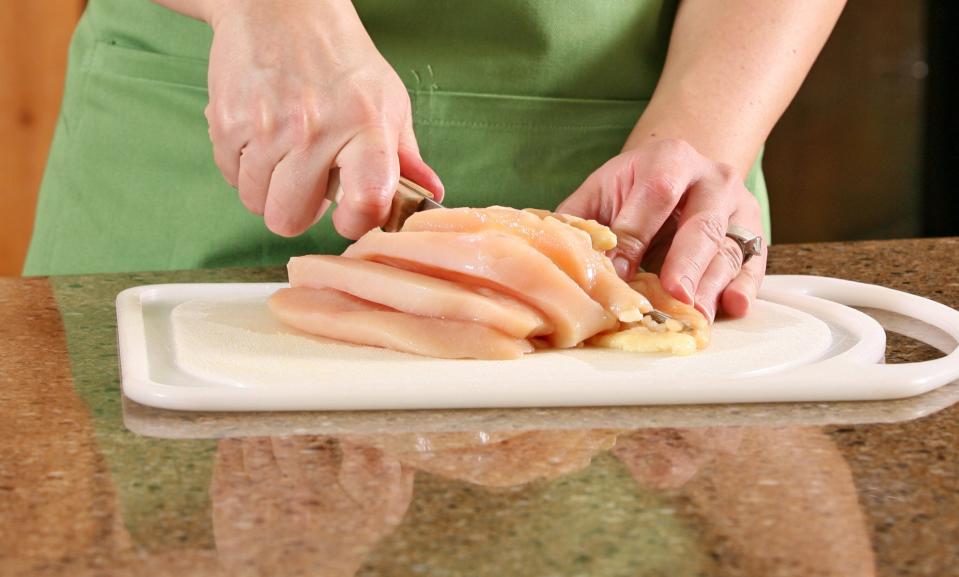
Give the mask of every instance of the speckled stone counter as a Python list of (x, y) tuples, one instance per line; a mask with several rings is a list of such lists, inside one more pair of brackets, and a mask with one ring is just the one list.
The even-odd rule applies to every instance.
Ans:
[[(424, 412), (216, 414), (177, 413), (139, 406), (120, 395), (115, 339), (114, 298), (121, 289), (145, 283), (282, 280), (282, 270), (201, 271), (34, 279), (0, 279), (0, 575), (170, 575), (469, 576), (925, 576), (959, 575), (959, 401), (959, 382), (918, 398), (874, 403)], [(829, 275), (894, 287), (959, 307), (959, 239), (773, 246), (769, 272)], [(891, 334), (886, 362), (909, 362), (940, 356), (936, 348)]]

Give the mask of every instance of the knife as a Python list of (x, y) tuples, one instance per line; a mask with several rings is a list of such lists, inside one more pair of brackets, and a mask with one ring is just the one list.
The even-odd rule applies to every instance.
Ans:
[[(395, 232), (401, 229), (407, 218), (416, 212), (427, 210), (446, 208), (435, 200), (432, 192), (404, 177), (400, 176), (397, 188), (393, 198), (388, 219), (381, 229), (390, 232)], [(343, 195), (338, 168), (330, 172), (325, 198), (335, 203), (339, 203)]]

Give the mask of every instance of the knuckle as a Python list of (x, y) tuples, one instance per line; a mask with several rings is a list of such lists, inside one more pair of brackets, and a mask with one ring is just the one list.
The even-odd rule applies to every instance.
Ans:
[(365, 185), (356, 190), (350, 203), (351, 210), (364, 215), (381, 215), (390, 205), (392, 200), (391, 196), (385, 187), (377, 185)]
[(671, 208), (676, 202), (679, 196), (677, 183), (673, 177), (665, 171), (661, 171), (640, 182), (640, 188), (645, 201), (655, 206), (667, 206)]
[(412, 117), (410, 96), (397, 77), (396, 82), (398, 88), (391, 82), (384, 83), (381, 76), (370, 78), (368, 74), (350, 77), (347, 81), (346, 93), (349, 98), (345, 110), (345, 115), (352, 125), (364, 128), (377, 128), (390, 131), (399, 134), (399, 129)]
[(670, 156), (684, 157), (697, 154), (693, 146), (683, 139), (673, 138), (663, 138), (658, 144), (660, 152)]
[(680, 269), (688, 271), (697, 278), (701, 278), (705, 270), (705, 265), (693, 258), (683, 255), (679, 260)]
[(725, 262), (727, 265), (729, 270), (733, 272), (733, 276), (741, 270), (743, 262), (743, 254), (741, 249), (736, 242), (728, 241), (730, 242), (723, 242), (718, 254)]
[(637, 260), (644, 254), (648, 247), (641, 239), (637, 238), (631, 234), (619, 232), (620, 229), (616, 229), (617, 239), (616, 249), (629, 260)]
[(348, 89), (350, 96), (349, 104), (350, 114), (355, 123), (366, 126), (371, 125), (384, 124), (384, 119), (391, 100), (388, 94), (374, 86), (370, 86), (369, 80), (354, 77), (349, 80), (350, 85)]
[(291, 131), (295, 142), (302, 147), (310, 146), (319, 141), (324, 131), (324, 118), (319, 107), (312, 105), (305, 105), (290, 112)]
[(262, 103), (254, 107), (252, 115), (252, 130), (255, 137), (262, 138), (268, 138), (274, 136), (278, 130), (279, 120), (272, 108)]
[(212, 103), (207, 107), (206, 114), (211, 131), (211, 135), (215, 138), (225, 138), (235, 133), (243, 126), (244, 122), (245, 113), (240, 110), (220, 102), (221, 103)]
[(720, 218), (718, 214), (712, 213), (705, 213), (697, 216), (694, 221), (697, 231), (707, 238), (711, 242), (718, 246), (722, 244), (725, 237), (726, 227), (724, 220)]
[(743, 182), (744, 180), (739, 171), (733, 166), (729, 164), (720, 162), (716, 164), (716, 170), (722, 182), (729, 188), (745, 189)]
[(369, 137), (363, 139), (363, 153), (367, 161), (368, 166), (381, 167), (388, 167), (393, 161), (397, 154), (396, 152), (386, 145), (389, 136), (382, 130), (372, 130)]

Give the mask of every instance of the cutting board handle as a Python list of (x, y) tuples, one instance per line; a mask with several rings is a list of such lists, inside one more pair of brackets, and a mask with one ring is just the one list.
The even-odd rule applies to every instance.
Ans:
[[(959, 311), (926, 298), (885, 287), (835, 278), (801, 275), (770, 275), (765, 281), (760, 297), (779, 301), (788, 298), (789, 293), (814, 297), (851, 307), (863, 307), (887, 311), (917, 320), (939, 329), (959, 344)], [(871, 357), (877, 350), (884, 350), (885, 335), (878, 336), (875, 330), (864, 323), (860, 327), (859, 341), (849, 350), (827, 360), (795, 371), (797, 377), (810, 379), (829, 378), (829, 371), (848, 371), (850, 362), (855, 365), (877, 393), (886, 390), (897, 390), (900, 397), (918, 395), (959, 379), (959, 347), (955, 346), (946, 356), (928, 361), (890, 365), (864, 363), (862, 359)]]

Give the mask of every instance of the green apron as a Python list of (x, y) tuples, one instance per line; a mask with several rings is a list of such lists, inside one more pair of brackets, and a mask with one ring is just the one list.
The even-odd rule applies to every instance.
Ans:
[[(437, 0), (355, 0), (355, 4), (372, 38), (409, 88), (417, 137), (425, 159), (443, 178), (449, 206), (504, 206), (553, 208), (601, 164), (617, 154), (652, 93), (664, 60), (677, 0), (605, 0), (599, 3), (564, 0), (486, 0), (474, 3)], [(283, 264), (291, 255), (315, 252), (338, 253), (347, 245), (331, 227), (329, 216), (299, 238), (287, 239), (269, 233), (260, 218), (247, 212), (215, 168), (205, 122), (207, 56), (212, 34), (208, 27), (145, 0), (90, 0), (72, 42), (64, 100), (40, 194), (34, 234), (24, 274), (47, 274), (176, 269)], [(746, 183), (766, 209), (765, 187), (758, 160)]]

